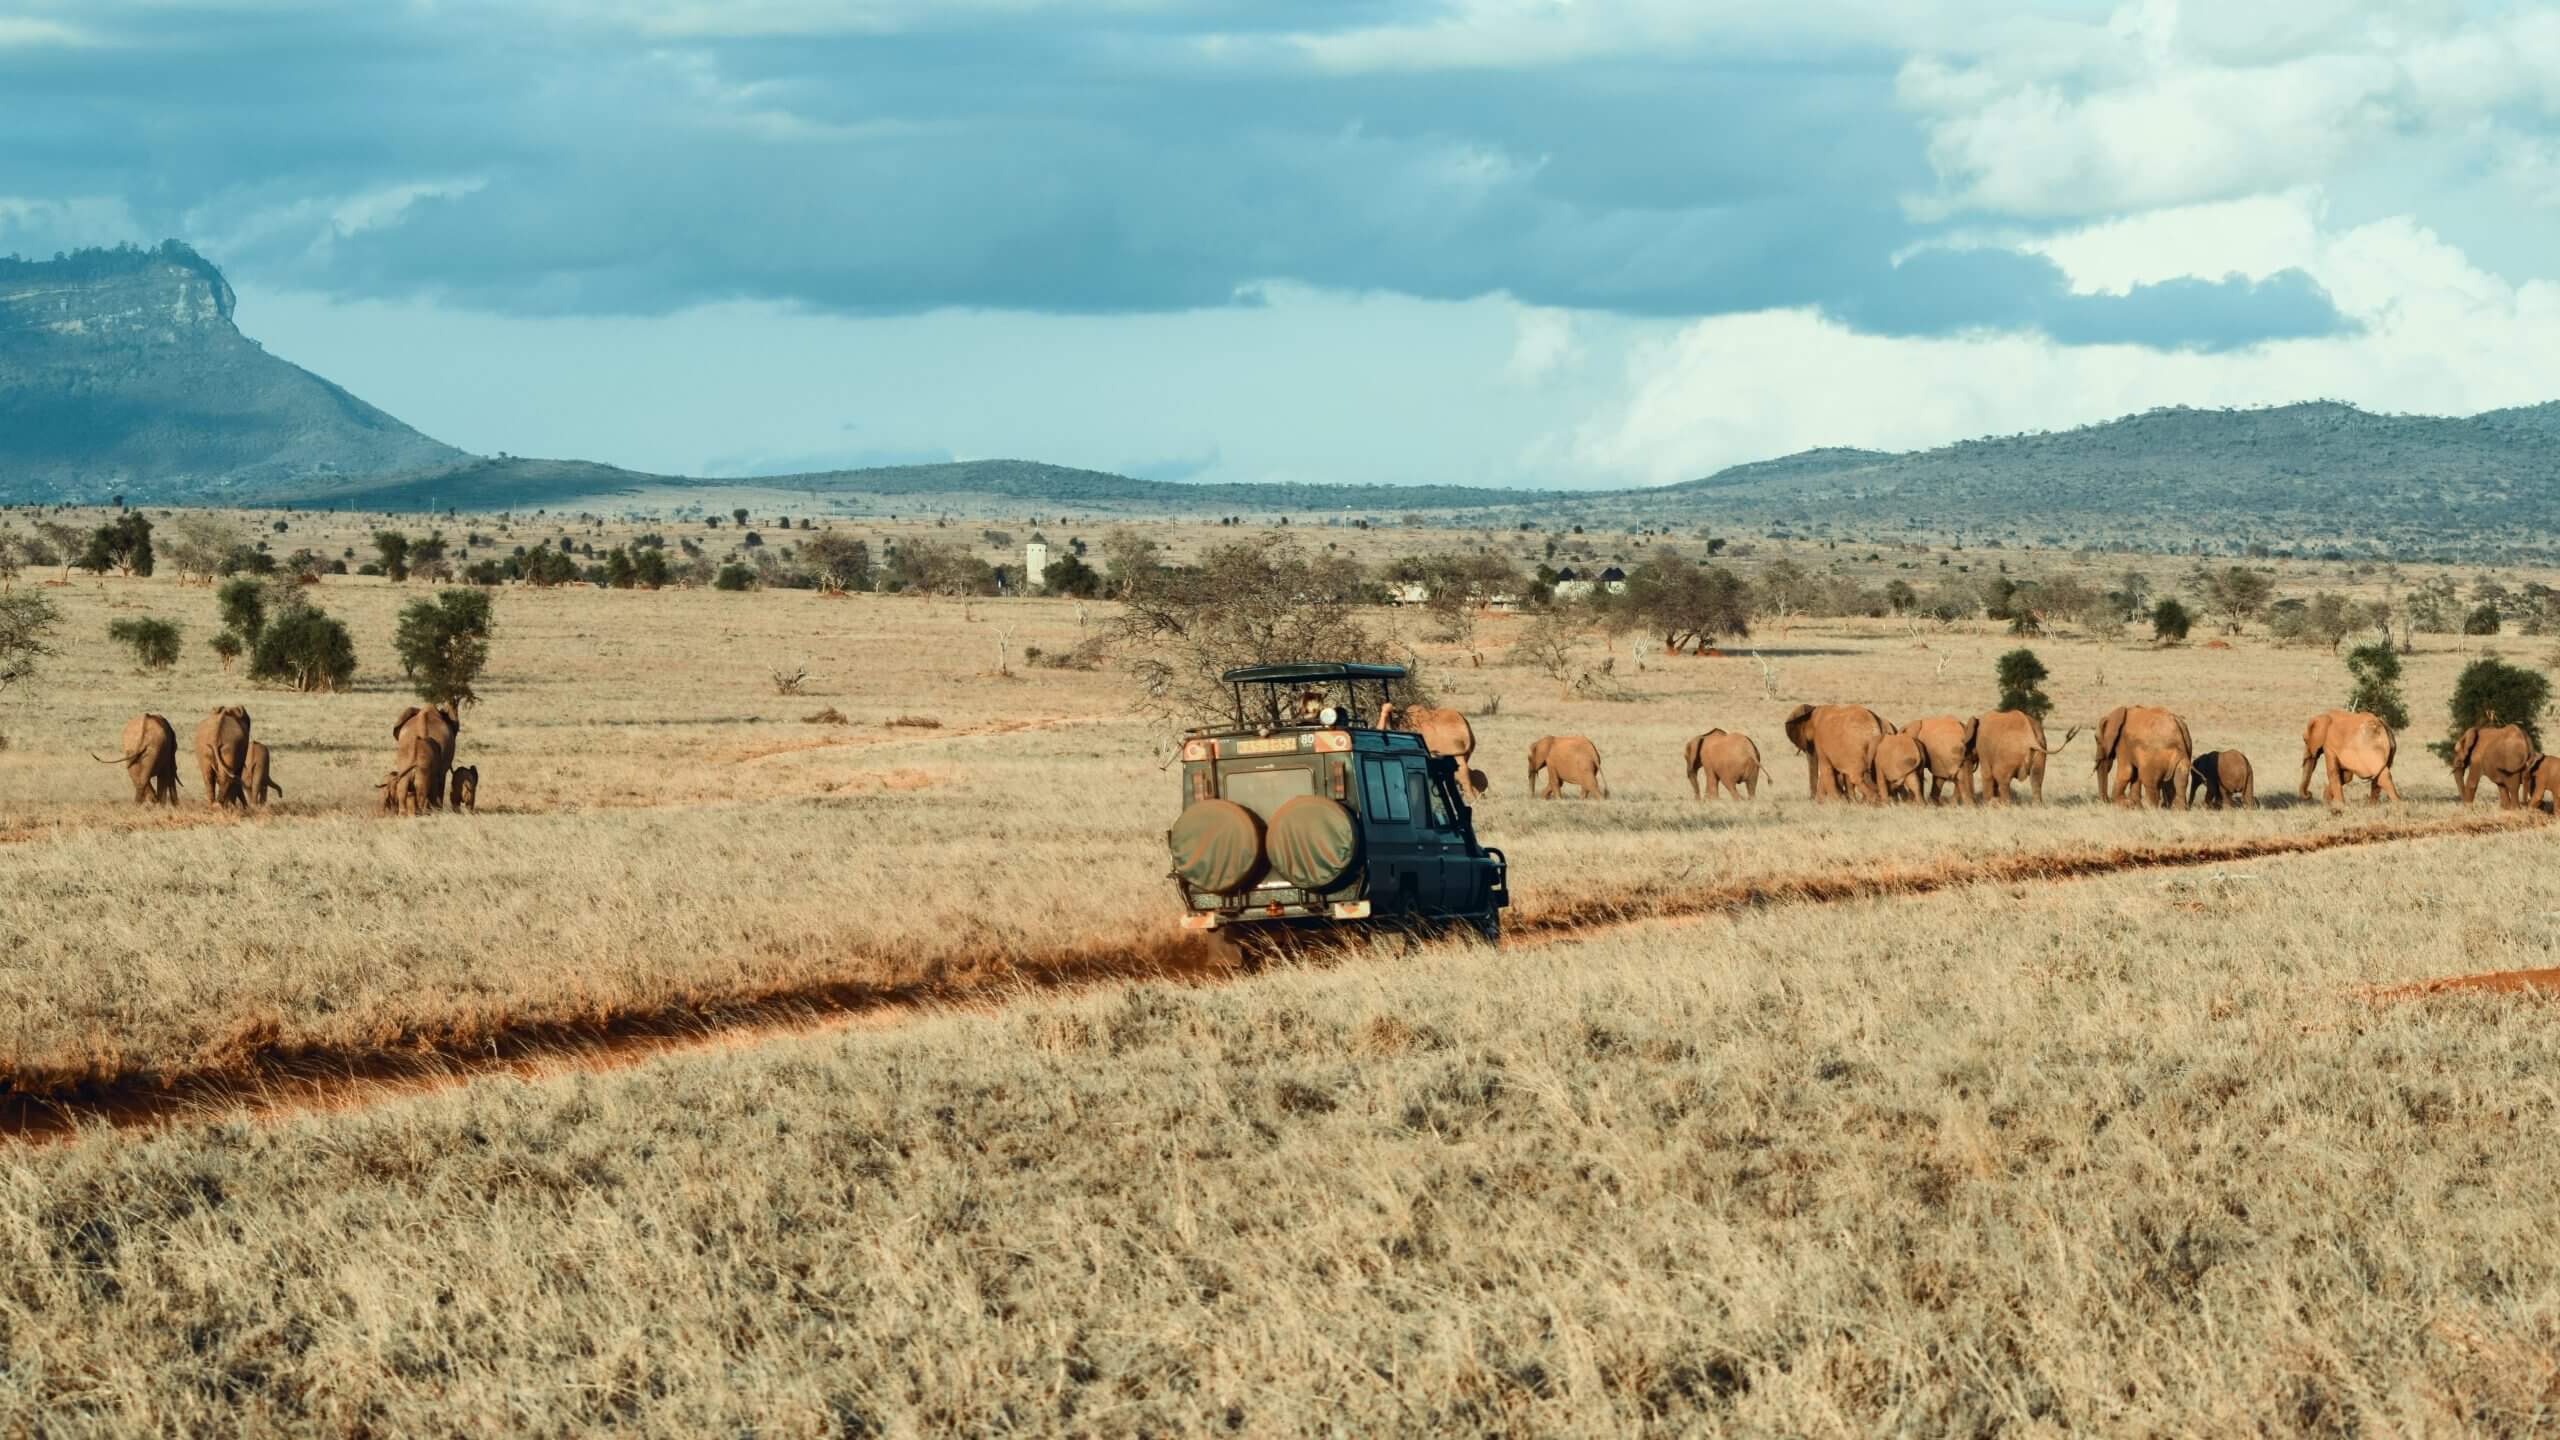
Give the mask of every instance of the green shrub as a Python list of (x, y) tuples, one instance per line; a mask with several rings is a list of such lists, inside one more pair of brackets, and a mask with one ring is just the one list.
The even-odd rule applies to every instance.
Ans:
[(493, 629), (492, 596), (487, 590), (445, 589), (432, 598), (415, 601), (400, 612), (394, 647), (420, 698), (430, 704), (463, 705), (477, 700), (473, 686), (486, 663)]
[(2151, 620), (2156, 640), (2165, 643), (2179, 643), (2187, 639), (2194, 623), (2193, 614), (2174, 597), (2161, 599), (2152, 611)]
[(271, 620), (252, 646), (250, 679), (282, 684), (303, 692), (344, 690), (351, 682), (357, 661), (346, 626), (316, 608), (303, 607)]
[(2494, 605), (2482, 604), (2467, 614), (2463, 623), (2463, 633), (2467, 636), (2487, 636), (2499, 634), (2501, 626), (2500, 613)]
[(2019, 648), (2005, 654), (1998, 660), (1995, 673), (1999, 691), (1997, 709), (2022, 711), (2041, 719), (2051, 712), (2053, 701), (2038, 687), (2050, 672), (2031, 649)]
[(220, 660), (223, 668), (227, 673), (247, 648), (239, 635), (232, 630), (223, 630), (214, 635), (208, 642)]
[(219, 619), (226, 628), (253, 643), (263, 629), (266, 617), (263, 586), (258, 579), (244, 577), (228, 581), (219, 588), (216, 595)]
[(159, 671), (171, 668), (180, 657), (182, 633), (180, 625), (166, 620), (147, 617), (119, 619), (111, 622), (108, 632), (111, 640), (128, 645), (133, 650), (137, 662), (144, 670)]
[(2540, 673), (2485, 656), (2466, 666), (2459, 676), (2449, 703), (2450, 723), (2446, 739), (2428, 748), (2449, 763), (2461, 733), (2475, 725), (2518, 725), (2526, 731), (2537, 751), (2541, 749), (2540, 720), (2550, 698), (2550, 680)]
[(746, 591), (754, 588), (757, 581), (756, 572), (745, 566), (733, 563), (721, 566), (714, 583), (714, 588), (723, 591)]
[(2346, 703), (2346, 709), (2374, 714), (2397, 732), (2408, 728), (2410, 720), (2398, 683), (2401, 673), (2401, 660), (2386, 640), (2359, 647), (2349, 652), (2345, 662), (2356, 683)]

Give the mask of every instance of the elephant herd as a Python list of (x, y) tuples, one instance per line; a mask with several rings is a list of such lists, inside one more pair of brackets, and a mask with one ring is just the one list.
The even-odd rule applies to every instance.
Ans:
[[(2020, 783), (2041, 804), (2048, 758), (2082, 733), (2076, 728), (2052, 746), (2037, 715), (2006, 709), (1972, 717), (1940, 714), (1897, 727), (1863, 705), (1797, 705), (1782, 724), (1791, 746), (1805, 758), (1811, 797), (1945, 802), (1949, 788), (1966, 805), (2015, 803)], [(2236, 747), (2200, 753), (2186, 719), (2161, 706), (2118, 706), (2094, 726), (2094, 772), (2100, 797), (2119, 805), (2188, 809), (2201, 797), (2207, 808), (2256, 807), (2254, 766)], [(2350, 783), (2369, 783), (2369, 802), (2400, 799), (2391, 771), (2398, 745), (2389, 725), (2371, 713), (2332, 709), (2312, 719), (2305, 729), (2299, 796), (2309, 800), (2313, 775), (2326, 764), (2326, 802), (2336, 807)], [(2560, 802), (2560, 758), (2540, 755), (2521, 726), (2478, 727), (2464, 735), (2453, 758), (2467, 804), (2483, 778), (2493, 782), (2507, 807)], [(1683, 759), (1693, 796), (1752, 798), (1765, 770), (1757, 743), (1741, 733), (1712, 728), (1685, 743)], [(1597, 746), (1585, 735), (1548, 736), (1535, 740), (1527, 753), (1530, 792), (1552, 800), (1570, 784), (1586, 798), (1609, 796)], [(1466, 768), (1474, 748), (1473, 730), (1459, 711), (1418, 708), (1382, 714), (1379, 723), (1421, 731), (1432, 753), (1456, 756), (1475, 794), (1485, 789), (1481, 772)]]
[[(477, 767), (454, 765), (460, 723), (450, 706), (404, 708), (394, 727), (397, 761), (377, 787), (382, 813), (412, 815), (450, 803), (458, 811), (476, 811)], [(242, 810), (265, 806), (268, 795), (285, 793), (274, 778), (271, 752), (264, 743), (251, 739), (253, 721), (244, 706), (230, 705), (212, 710), (196, 728), (194, 752), (209, 806)], [(124, 765), (138, 804), (176, 805), (179, 787), (177, 738), (169, 721), (157, 713), (144, 713), (127, 723), (118, 756), (91, 756), (100, 762)]]

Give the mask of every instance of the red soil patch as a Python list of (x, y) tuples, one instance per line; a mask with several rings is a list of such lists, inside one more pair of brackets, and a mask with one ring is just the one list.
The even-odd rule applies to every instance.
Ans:
[(2448, 994), (2487, 994), (2560, 998), (2560, 967), (2542, 968), (2455, 976), (2384, 987), (2366, 987), (2359, 992), (2363, 998), (2379, 1002), (2413, 1000)]

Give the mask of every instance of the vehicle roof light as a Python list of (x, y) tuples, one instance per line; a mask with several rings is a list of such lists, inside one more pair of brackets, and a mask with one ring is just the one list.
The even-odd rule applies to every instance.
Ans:
[(1215, 741), (1203, 739), (1195, 739), (1186, 742), (1183, 748), (1182, 757), (1186, 762), (1215, 759)]

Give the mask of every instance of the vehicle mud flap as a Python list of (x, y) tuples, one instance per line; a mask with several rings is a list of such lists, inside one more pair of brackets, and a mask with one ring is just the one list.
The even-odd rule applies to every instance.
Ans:
[(1324, 796), (1304, 795), (1287, 800), (1273, 816), (1265, 842), (1272, 872), (1305, 891), (1324, 891), (1339, 882), (1357, 860), (1358, 830), (1351, 814), (1339, 803)]
[(1176, 875), (1197, 889), (1228, 895), (1243, 889), (1260, 869), (1263, 856), (1262, 822), (1250, 811), (1230, 801), (1210, 799), (1194, 802), (1180, 814), (1167, 836)]

